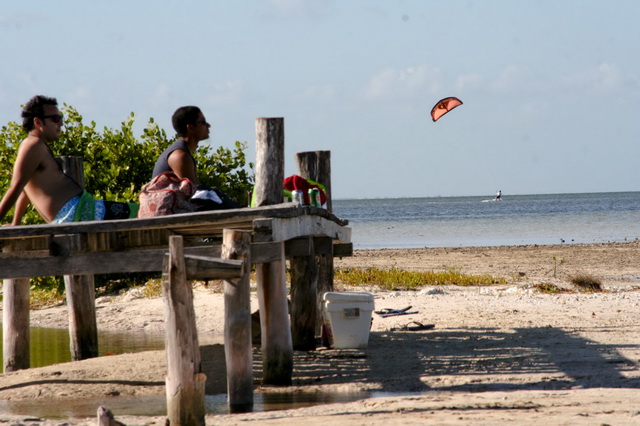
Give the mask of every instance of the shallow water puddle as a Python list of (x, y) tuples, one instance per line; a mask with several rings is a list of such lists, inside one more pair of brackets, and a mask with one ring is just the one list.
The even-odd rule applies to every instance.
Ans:
[[(31, 368), (41, 367), (54, 364), (71, 362), (69, 336), (69, 330), (61, 329), (33, 327), (30, 330), (30, 358)], [(164, 349), (164, 336), (157, 334), (149, 334), (138, 332), (125, 333), (119, 332), (98, 332), (98, 339), (99, 356), (147, 351)], [(2, 353), (2, 330), (0, 326), (0, 356)]]
[[(163, 394), (156, 396), (107, 396), (66, 401), (61, 405), (59, 401), (49, 402), (40, 400), (0, 401), (0, 413), (30, 416), (53, 419), (64, 419), (72, 417), (91, 417), (96, 415), (98, 407), (102, 405), (110, 409), (115, 415), (158, 416), (166, 416), (166, 400)], [(323, 404), (349, 402), (367, 398), (373, 395), (368, 392), (316, 392), (312, 393), (300, 392), (255, 392), (253, 412), (291, 409)], [(37, 328), (30, 328), (31, 340), (31, 367), (35, 368), (59, 363), (70, 362), (69, 337), (67, 329)], [(156, 334), (99, 332), (99, 356), (164, 349), (164, 336)], [(228, 414), (227, 395), (223, 394), (205, 395), (206, 414)], [(199, 336), (201, 345), (221, 343), (221, 336)], [(0, 356), (2, 353), (2, 331), (0, 326)]]
[[(96, 415), (99, 406), (104, 406), (110, 409), (116, 417), (125, 415), (140, 416), (166, 416), (166, 401), (164, 396), (139, 396), (137, 397), (112, 397), (90, 398), (81, 400), (65, 401), (64, 407), (58, 402), (28, 401), (0, 401), (0, 413), (16, 415), (28, 415), (41, 418), (56, 419), (64, 419), (72, 417), (91, 417)], [(371, 397), (371, 393), (365, 392), (341, 393), (322, 393), (279, 392), (275, 393), (255, 393), (254, 398), (254, 405), (253, 412), (269, 411), (302, 408), (322, 404), (350, 402)], [(226, 394), (205, 395), (205, 409), (207, 414), (229, 414)]]

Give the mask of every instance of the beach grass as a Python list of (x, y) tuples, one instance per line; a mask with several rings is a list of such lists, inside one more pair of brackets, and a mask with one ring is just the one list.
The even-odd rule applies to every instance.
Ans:
[(555, 284), (549, 283), (539, 283), (541, 284), (536, 284), (532, 287), (541, 293), (548, 294), (568, 293), (571, 292), (570, 290), (561, 288)]
[(601, 281), (597, 278), (587, 274), (579, 274), (569, 278), (569, 281), (576, 287), (582, 291), (591, 292), (602, 292), (602, 285)]
[(30, 290), (30, 307), (35, 308), (39, 308), (61, 304), (65, 302), (66, 296), (64, 292), (60, 292), (56, 289), (43, 289), (32, 286)]
[(362, 286), (376, 286), (384, 290), (413, 290), (428, 286), (454, 285), (461, 286), (487, 286), (499, 284), (508, 284), (506, 279), (489, 275), (476, 275), (464, 274), (452, 268), (442, 272), (432, 271), (421, 272), (404, 270), (397, 268), (384, 269), (370, 268), (363, 269), (357, 268), (336, 268), (334, 278), (345, 285), (357, 287)]

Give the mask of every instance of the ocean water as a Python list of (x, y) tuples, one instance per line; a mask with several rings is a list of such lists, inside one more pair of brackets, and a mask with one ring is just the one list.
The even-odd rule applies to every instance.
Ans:
[(402, 198), (334, 200), (333, 211), (338, 217), (349, 220), (352, 231), (352, 241), (355, 249), (443, 247), (591, 243), (632, 241), (640, 238), (640, 192), (619, 192), (615, 193), (581, 193), (571, 194), (503, 195), (502, 201), (493, 201), (492, 197), (467, 196), (463, 197)]

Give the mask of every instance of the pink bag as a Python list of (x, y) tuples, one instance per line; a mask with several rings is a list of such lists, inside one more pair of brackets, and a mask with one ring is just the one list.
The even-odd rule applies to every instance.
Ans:
[(150, 182), (144, 185), (140, 194), (140, 206), (138, 214), (138, 218), (150, 217), (192, 212), (196, 211), (196, 205), (190, 202), (190, 200), (195, 191), (195, 185), (188, 179), (182, 179), (172, 172), (166, 172), (157, 176)]

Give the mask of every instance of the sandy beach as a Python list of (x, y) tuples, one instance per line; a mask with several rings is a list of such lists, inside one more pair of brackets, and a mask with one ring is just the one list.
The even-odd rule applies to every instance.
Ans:
[[(207, 425), (260, 424), (294, 425), (299, 424), (385, 425), (390, 424), (494, 424), (508, 422), (519, 424), (639, 424), (640, 414), (640, 242), (621, 243), (538, 246), (443, 248), (392, 250), (358, 250), (353, 257), (335, 260), (335, 267), (371, 267), (416, 270), (445, 270), (453, 268), (465, 274), (488, 274), (507, 279), (507, 284), (484, 287), (425, 287), (416, 291), (381, 291), (375, 288), (346, 288), (338, 284), (336, 289), (374, 293), (376, 310), (410, 307), (414, 314), (383, 318), (375, 313), (367, 350), (338, 350), (322, 348), (312, 352), (295, 352), (294, 386), (286, 388), (262, 387), (260, 349), (255, 349), (255, 395), (271, 395), (282, 391), (295, 394), (362, 395), (362, 399), (349, 402), (333, 402), (301, 408), (240, 414), (207, 414)], [(127, 425), (164, 424), (164, 416), (118, 415), (116, 400), (129, 397), (163, 396), (164, 392), (165, 359), (163, 350), (111, 356), (20, 371), (0, 375), (0, 420), (13, 424), (72, 425), (96, 424), (96, 417), (52, 419), (33, 413), (11, 413), (36, 400), (41, 406), (70, 404), (80, 398), (91, 398), (112, 409), (117, 420)], [(194, 292), (208, 394), (223, 394), (226, 388), (222, 342), (223, 296), (214, 286), (196, 285)], [(145, 299), (135, 289), (123, 295), (101, 297), (96, 301), (99, 330), (138, 330), (162, 334), (164, 316), (162, 299)], [(31, 325), (67, 328), (67, 311), (65, 305), (31, 310)], [(602, 281), (603, 292), (582, 292), (569, 282), (569, 277), (585, 273)], [(554, 284), (566, 292), (550, 294), (537, 291), (536, 284)], [(416, 324), (434, 324), (433, 329), (411, 330)], [(254, 295), (251, 304), (258, 306)]]

